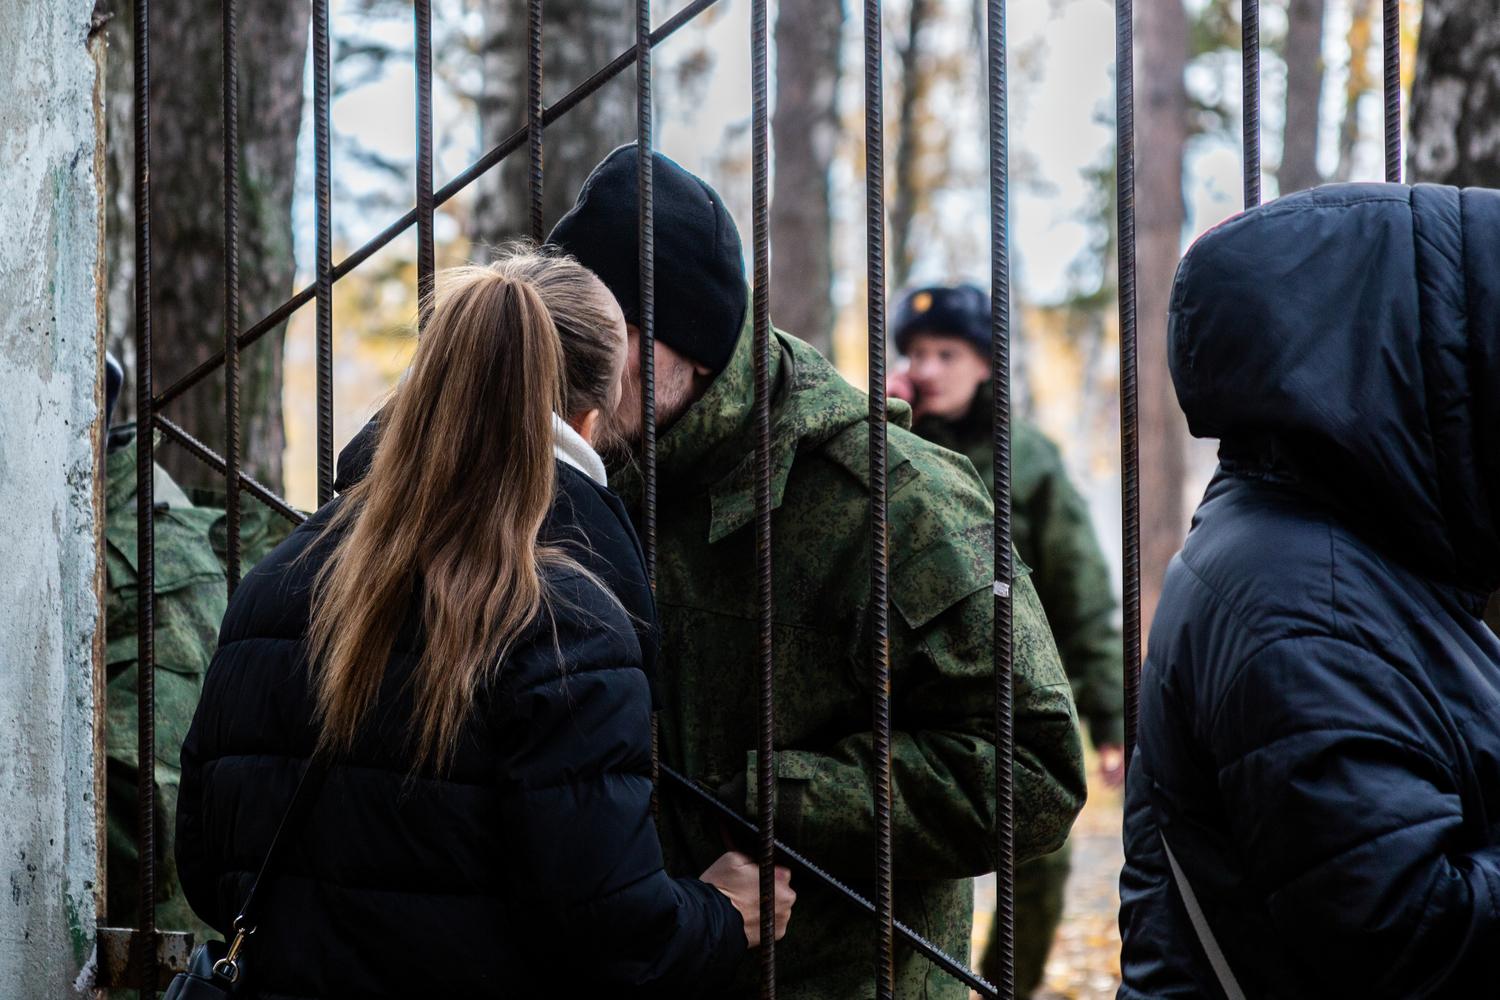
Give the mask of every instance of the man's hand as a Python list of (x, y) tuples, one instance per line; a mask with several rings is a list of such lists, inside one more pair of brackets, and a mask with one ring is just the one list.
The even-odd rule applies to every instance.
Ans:
[[(759, 866), (751, 857), (742, 853), (731, 851), (723, 855), (700, 876), (702, 881), (712, 885), (729, 898), (742, 917), (749, 948), (758, 948), (762, 939), (762, 929), (760, 923)], [(776, 865), (775, 870), (775, 917), (774, 938), (779, 941), (784, 937), (796, 894), (790, 886), (790, 869)]]
[(1122, 787), (1124, 780), (1124, 760), (1123, 747), (1118, 744), (1107, 744), (1099, 748), (1099, 766), (1100, 776), (1106, 787), (1116, 789)]

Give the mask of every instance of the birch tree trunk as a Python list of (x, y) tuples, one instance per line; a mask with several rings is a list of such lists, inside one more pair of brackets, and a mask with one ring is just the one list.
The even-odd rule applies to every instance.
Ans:
[(1166, 567), (1181, 545), (1187, 525), (1184, 497), (1186, 470), (1186, 426), (1176, 400), (1167, 365), (1166, 324), (1171, 286), (1180, 254), (1184, 221), (1183, 154), (1188, 132), (1187, 96), (1184, 80), (1189, 51), (1188, 21), (1181, 0), (1163, 0), (1137, 6), (1137, 135), (1139, 410), (1142, 509), (1141, 516), (1142, 616), (1148, 627), (1158, 600)]
[[(545, 131), (543, 150), (543, 215), (548, 229), (571, 208), (586, 176), (613, 148), (637, 138), (635, 74), (625, 71)], [(544, 7), (543, 44), (543, 105), (562, 97), (635, 42), (635, 5), (627, 0), (548, 0)], [(528, 37), (526, 0), (482, 0), (484, 80), (479, 102), (481, 133), (486, 150), (525, 125), (527, 102), (527, 65)], [(471, 236), (476, 243), (493, 246), (529, 234), (529, 202), (526, 149), (524, 145), (478, 181)], [(660, 61), (653, 64), (660, 78)]]
[(1462, 186), (1500, 187), (1500, 0), (1425, 0), (1409, 120), (1409, 180)]
[(1282, 159), (1278, 172), (1278, 192), (1283, 195), (1315, 186), (1323, 180), (1317, 161), (1321, 98), (1324, 79), (1323, 43), (1326, 0), (1289, 0), (1285, 58), (1287, 66), (1287, 100)]
[[(221, 72), (222, 38), (218, 7), (206, 8), (181, 0), (158, 0), (151, 8), (151, 129), (154, 380), (159, 392), (223, 348), (223, 217)], [(240, 240), (241, 330), (267, 314), (294, 291), (292, 204), (310, 8), (297, 0), (263, 0), (239, 8)], [(106, 89), (108, 197), (106, 228), (109, 279), (108, 310), (109, 343), (131, 374), (117, 419), (127, 419), (133, 395), (134, 279), (134, 105), (130, 0), (116, 0), (110, 21)], [(281, 403), (283, 326), (243, 352), (240, 364), (241, 446), (245, 471), (276, 489), (280, 484), (285, 439)], [(165, 414), (222, 454), (225, 445), (224, 376), (216, 373), (170, 405)], [(219, 477), (185, 451), (170, 445), (158, 449), (158, 461), (182, 483), (215, 484)]]
[(774, 29), (776, 97), (771, 121), (774, 162), (771, 214), (772, 274), (772, 307), (775, 323), (809, 342), (825, 355), (831, 355), (834, 316), (831, 294), (833, 262), (830, 170), (839, 138), (837, 95), (841, 69), (841, 43), (845, 14), (843, 0), (781, 0)]

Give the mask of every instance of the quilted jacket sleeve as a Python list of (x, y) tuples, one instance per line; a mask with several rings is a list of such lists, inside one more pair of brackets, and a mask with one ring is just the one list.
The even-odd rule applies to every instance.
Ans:
[(646, 676), (636, 665), (619, 665), (617, 632), (581, 626), (558, 637), (569, 658), (565, 672), (537, 661), (553, 655), (552, 643), (540, 640), (522, 655), (533, 662), (510, 664), (515, 674), (535, 679), (513, 691), (504, 724), (510, 733), (497, 778), (505, 823), (497, 846), (511, 861), (504, 867), (510, 890), (539, 952), (570, 962), (571, 973), (594, 980), (612, 996), (706, 995), (731, 974), (747, 948), (741, 918), (723, 893), (699, 880), (668, 877), (650, 810), (650, 692)]
[(1211, 718), (1199, 722), (1215, 751), (1218, 781), (1237, 847), (1288, 948), (1322, 979), (1328, 995), (1423, 997), (1451, 982), (1477, 982), (1480, 969), (1492, 968), (1500, 937), (1500, 850), (1464, 811), (1453, 766), (1462, 753), (1440, 722), (1444, 707), (1423, 697), (1398, 666), (1360, 647), (1331, 638), (1303, 636), (1276, 642), (1249, 660)]

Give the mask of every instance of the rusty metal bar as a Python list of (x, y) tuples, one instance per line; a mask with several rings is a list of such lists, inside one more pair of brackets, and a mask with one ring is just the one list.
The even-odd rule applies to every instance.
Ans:
[(331, 148), (331, 69), (329, 0), (313, 0), (314, 131), (316, 222), (316, 280), (317, 488), (319, 506), (333, 497), (334, 466), (332, 413), (332, 319)]
[[(137, 664), (137, 801), (138, 921), (137, 960), (144, 983), (154, 983), (158, 975), (155, 910), (156, 892), (156, 838), (154, 800), (155, 718), (155, 645), (154, 487), (153, 372), (151, 309), (150, 154), (149, 0), (136, 0), (134, 11), (135, 223), (136, 244), (135, 325), (137, 416)], [(141, 994), (154, 997), (154, 989)]]
[(776, 776), (774, 680), (771, 452), (771, 360), (774, 347), (770, 317), (771, 285), (770, 271), (768, 37), (767, 0), (754, 0), (751, 11), (753, 231), (753, 320), (756, 487), (755, 492), (755, 535), (758, 593), (758, 654), (760, 674), (759, 739), (756, 774), (759, 835), (759, 887), (762, 936), (760, 959), (761, 998), (771, 1000), (776, 996), (776, 954), (774, 937)]
[[(636, 0), (637, 153), (638, 168), (639, 365), (641, 386), (642, 430), (640, 449), (643, 484), (640, 520), (644, 560), (649, 585), (654, 589), (656, 578), (656, 516), (657, 494), (654, 334), (654, 139), (651, 64), (651, 0)], [(652, 816), (659, 817), (660, 759), (659, 714), (654, 710), (651, 719), (652, 785)]]
[(542, 0), (528, 0), (527, 9), (528, 36), (527, 119), (528, 154), (528, 190), (530, 233), (533, 240), (540, 242), (545, 238), (545, 226), (543, 210), (543, 136), (542, 113), (543, 57), (543, 13)]
[[(135, 987), (140, 988), (151, 982), (140, 962), (142, 951), (147, 941), (141, 930), (135, 928), (99, 927), (96, 934), (96, 969), (94, 986), (101, 990)], [(149, 995), (166, 988), (175, 974), (187, 968), (194, 942), (193, 934), (184, 932), (162, 931), (155, 934), (155, 987)]]
[(1399, 0), (1383, 0), (1383, 63), (1385, 178), (1388, 183), (1402, 182), (1402, 149), (1401, 32)]
[[(160, 413), (154, 415), (155, 426), (182, 446), (191, 454), (221, 475), (227, 475), (228, 469), (226, 460), (179, 425)], [(253, 477), (240, 470), (237, 480), (239, 486), (273, 511), (295, 524), (301, 524), (307, 517)]]
[[(441, 207), (522, 145), (527, 139), (528, 129), (524, 127), (514, 132), (436, 192), (434, 196), (434, 207)], [(633, 45), (548, 108), (543, 115), (543, 126), (550, 125), (597, 91), (632, 64), (637, 55)], [(336, 265), (332, 271), (332, 281), (339, 280), (358, 267), (416, 223), (418, 211), (413, 207)], [(304, 287), (239, 335), (238, 344), (242, 349), (258, 340), (315, 298), (317, 283)], [(225, 355), (221, 350), (164, 390), (155, 400), (156, 407), (164, 407), (202, 381), (224, 364)], [(695, 0), (650, 33), (652, 47), (659, 44), (721, 0)]]
[(226, 459), (225, 479), (227, 552), (226, 571), (228, 591), (231, 597), (240, 579), (239, 410), (239, 378), (237, 334), (240, 322), (238, 235), (239, 183), (237, 0), (222, 0), (222, 94), (223, 136), (224, 234), (224, 304)]
[(994, 612), (993, 666), (995, 686), (997, 887), (996, 930), (1001, 941), (998, 996), (1010, 1000), (1015, 996), (1014, 938), (1015, 934), (1013, 670), (1012, 587), (1014, 570), (1012, 545), (1011, 470), (1010, 259), (1008, 249), (1008, 94), (1005, 0), (987, 0), (987, 24), (989, 123), (991, 314), (992, 335), (991, 372), (995, 404), (993, 426), (994, 476), (993, 588)]
[(1244, 166), (1244, 204), (1247, 209), (1261, 204), (1261, 91), (1260, 68), (1260, 21), (1259, 0), (1242, 0), (1241, 13), (1242, 39), (1242, 83), (1243, 105), (1242, 114)]
[(1118, 266), (1122, 525), (1122, 583), (1124, 648), (1125, 726), (1124, 768), (1128, 774), (1136, 743), (1142, 644), (1139, 461), (1137, 358), (1137, 305), (1133, 17), (1133, 0), (1115, 0), (1116, 22), (1116, 90)]
[(880, 0), (864, 0), (864, 27), (867, 283), (870, 509), (870, 613), (872, 617), (873, 745), (875, 761), (877, 960), (875, 980), (877, 998), (888, 1000), (894, 996), (894, 922), (892, 841), (891, 680), (889, 653), (888, 534), (886, 372), (886, 302), (884, 244), (883, 97)]
[(414, 0), (414, 51), (416, 78), (416, 183), (415, 196), (417, 215), (417, 274), (419, 307), (418, 316), (419, 330), (425, 328), (435, 277), (433, 166), (432, 47), (432, 19), (431, 0)]
[[(926, 958), (942, 971), (970, 988), (987, 1000), (997, 1000), (996, 988), (968, 968), (966, 964), (950, 956), (902, 922), (893, 920), (894, 935), (905, 945)], [(759, 834), (758, 825), (718, 799), (714, 793), (664, 763), (661, 774), (667, 783), (721, 818), (735, 831), (754, 836)], [(774, 843), (778, 858), (793, 868), (804, 873), (867, 915), (877, 916), (876, 905), (833, 875), (794, 849), (777, 839)]]

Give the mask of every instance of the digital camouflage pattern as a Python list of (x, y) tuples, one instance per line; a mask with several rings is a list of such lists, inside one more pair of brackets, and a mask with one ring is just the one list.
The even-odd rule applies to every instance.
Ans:
[[(778, 836), (868, 895), (872, 894), (875, 857), (869, 590), (868, 401), (807, 344), (778, 333), (773, 357), (773, 556)], [(966, 961), (972, 922), (972, 877), (995, 868), (991, 541), (992, 507), (967, 462), (892, 425), (889, 440), (890, 560), (895, 889), (896, 916), (949, 953)], [(735, 355), (713, 385), (658, 441), (658, 602), (662, 629), (660, 746), (663, 759), (753, 814), (758, 723), (758, 612), (753, 521), (755, 473), (751, 335), (743, 331)], [(1077, 726), (1068, 686), (1034, 591), (1022, 572), (1015, 582), (1016, 852), (1034, 858), (1060, 846), (1086, 794)], [(805, 877), (793, 879), (799, 895), (787, 936), (776, 951), (781, 995), (789, 1000), (868, 997), (874, 993), (875, 937), (871, 920)], [(698, 874), (724, 850), (727, 840), (716, 819), (666, 791), (659, 820), (670, 869), (676, 874)], [(967, 998), (967, 989), (898, 943), (896, 972), (898, 997)], [(614, 481), (632, 505), (639, 495), (639, 476), (627, 468)], [(758, 996), (756, 963), (751, 961), (732, 996)], [(892, 404), (894, 419), (910, 418), (905, 404)]]
[[(1027, 563), (1072, 687), (1079, 716), (1086, 720), (1095, 746), (1123, 743), (1123, 648), (1115, 617), (1117, 605), (1109, 569), (1100, 547), (1086, 504), (1068, 478), (1058, 449), (1033, 424), (1023, 420), (1012, 420), (1012, 526), (1014, 547)], [(1028, 997), (1042, 982), (1046, 958), (1062, 916), (1065, 885), (1070, 869), (1070, 851), (1066, 844), (1056, 852), (1017, 866), (1015, 887), (1016, 921), (1014, 947), (1017, 996)], [(913, 430), (925, 439), (967, 456), (992, 494), (994, 477), (992, 385), (982, 385), (966, 415), (954, 422), (928, 417), (917, 422)], [(999, 940), (992, 934), (981, 961), (981, 970), (992, 980), (1000, 964)]]
[[(157, 924), (164, 929), (193, 931), (199, 940), (213, 932), (192, 914), (178, 882), (173, 848), (180, 750), (199, 698), (203, 677), (215, 647), (228, 598), (224, 562), (227, 534), (223, 507), (197, 506), (159, 466), (154, 477), (155, 649)], [(112, 429), (105, 473), (106, 645), (107, 902), (109, 919), (115, 926), (132, 926), (138, 918), (136, 826), (138, 610), (136, 448), (133, 426)], [(245, 569), (288, 534), (290, 526), (242, 494), (242, 558)]]
[[(1113, 580), (1085, 501), (1069, 480), (1058, 448), (1027, 420), (1012, 420), (1012, 532), (1015, 549), (1031, 569), (1031, 579), (1045, 611), (1066, 672), (1072, 684), (1078, 715), (1087, 723), (1094, 746), (1124, 743), (1123, 647), (1116, 616), (1118, 607)], [(992, 386), (982, 385), (968, 413), (956, 422), (925, 417), (912, 427), (918, 436), (968, 457), (991, 493), (994, 481)]]

